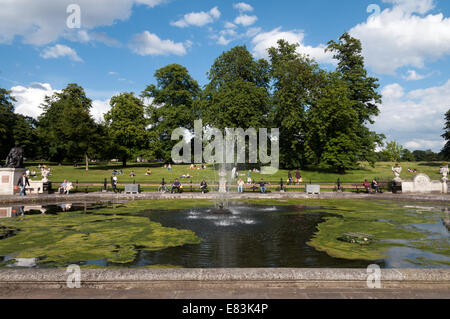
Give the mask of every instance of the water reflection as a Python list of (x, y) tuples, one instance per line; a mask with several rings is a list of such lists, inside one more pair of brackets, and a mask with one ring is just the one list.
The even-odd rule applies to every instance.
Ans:
[(11, 206), (7, 207), (0, 207), (0, 218), (10, 218), (18, 216), (22, 216), (26, 214), (34, 214), (37, 212), (41, 213), (39, 214), (44, 214), (47, 212), (47, 208), (42, 206)]
[[(154, 211), (147, 214), (152, 221), (156, 221), (167, 227), (191, 230), (204, 240), (200, 244), (169, 248), (159, 251), (141, 251), (138, 260), (133, 266), (140, 266), (152, 264), (168, 264), (191, 268), (206, 268), (295, 267), (347, 267), (351, 268), (364, 267), (375, 262), (355, 260), (346, 260), (331, 257), (325, 253), (318, 251), (307, 244), (317, 230), (317, 225), (332, 214), (324, 212), (309, 212), (305, 215), (306, 206), (262, 206), (243, 205), (228, 207), (233, 214), (227, 215), (217, 215), (211, 214), (208, 208), (184, 210), (171, 213)], [(384, 266), (383, 261), (376, 261), (380, 266)]]

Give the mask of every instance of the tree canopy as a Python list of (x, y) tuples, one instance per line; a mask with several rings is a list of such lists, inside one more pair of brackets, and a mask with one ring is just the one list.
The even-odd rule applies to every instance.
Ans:
[(90, 112), (92, 105), (92, 101), (87, 97), (83, 88), (76, 84), (69, 84), (62, 92), (46, 97), (43, 106), (43, 112), (38, 119), (38, 133), (47, 147), (45, 151), (48, 158), (61, 162), (65, 160), (77, 161), (86, 157), (86, 170), (88, 161), (87, 161), (89, 154), (95, 153), (96, 140), (100, 138), (98, 132), (98, 128)]
[(147, 129), (148, 121), (144, 115), (144, 105), (141, 99), (137, 98), (133, 93), (122, 93), (112, 98), (110, 102), (111, 108), (104, 116), (107, 134), (110, 140), (109, 149), (111, 158), (116, 158), (121, 159), (124, 167), (125, 167), (129, 158), (145, 155), (145, 152), (149, 152), (149, 135)]

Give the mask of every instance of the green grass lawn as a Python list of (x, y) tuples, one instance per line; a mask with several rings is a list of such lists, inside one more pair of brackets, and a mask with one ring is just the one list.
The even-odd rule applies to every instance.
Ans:
[[(123, 171), (123, 175), (118, 176), (119, 184), (126, 184), (135, 182), (142, 184), (159, 184), (164, 177), (167, 183), (171, 183), (174, 179), (188, 174), (192, 176), (192, 183), (197, 184), (204, 178), (210, 184), (218, 180), (218, 175), (213, 165), (208, 165), (206, 170), (190, 170), (188, 165), (173, 165), (172, 171), (163, 168), (161, 164), (157, 163), (149, 164), (138, 164), (130, 163), (127, 168), (122, 168), (121, 164), (91, 164), (87, 172), (84, 166), (74, 167), (71, 165), (59, 165), (50, 163), (51, 173), (50, 180), (54, 183), (59, 183), (66, 179), (74, 183), (77, 181), (80, 183), (103, 183), (105, 177), (109, 185), (111, 174), (114, 168)], [(342, 175), (335, 173), (316, 170), (301, 170), (303, 184), (311, 182), (325, 184), (334, 184), (339, 177), (342, 183), (361, 183), (366, 179), (370, 181), (375, 177), (380, 181), (388, 181), (392, 180), (394, 176), (391, 170), (393, 163), (385, 162), (380, 162), (373, 168), (366, 163), (362, 163), (359, 169), (353, 170), (349, 170), (346, 174)], [(422, 163), (420, 162), (402, 163), (403, 171), (401, 175), (402, 179), (412, 179), (414, 174), (407, 172), (408, 168), (415, 169), (420, 173), (424, 173), (436, 180), (440, 179), (439, 168), (441, 162)], [(259, 173), (251, 173), (252, 180), (259, 181), (262, 177), (264, 180), (279, 185), (281, 177), (286, 185), (288, 170), (279, 170), (276, 174), (270, 175), (263, 175)], [(38, 163), (31, 163), (26, 163), (27, 168), (38, 171), (38, 177), (33, 179), (40, 179), (40, 172), (36, 167)], [(247, 171), (239, 171), (243, 176), (245, 182), (247, 179)], [(149, 177), (144, 174), (149, 167), (152, 173)], [(191, 179), (181, 179), (182, 183), (189, 184)], [(136, 175), (133, 179), (129, 175), (132, 169)]]

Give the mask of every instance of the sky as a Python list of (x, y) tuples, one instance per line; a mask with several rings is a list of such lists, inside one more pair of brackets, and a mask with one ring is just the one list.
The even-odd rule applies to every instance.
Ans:
[(138, 96), (147, 85), (155, 83), (154, 73), (159, 68), (172, 63), (184, 65), (200, 85), (206, 85), (208, 69), (219, 55), (237, 45), (246, 45), (255, 58), (267, 57), (266, 49), (275, 45), (279, 38), (299, 45), (298, 52), (312, 56), (323, 68), (333, 70), (337, 63), (324, 49), (328, 41), (337, 40), (345, 31), (362, 41), (366, 66), (370, 75), (378, 78), (383, 101), (379, 107), (381, 112), (371, 128), (411, 150), (418, 149), (440, 151), (445, 143), (443, 139), (444, 115), (450, 108), (450, 0), (277, 0), (248, 0), (244, 2), (229, 0), (48, 0), (0, 0), (0, 87), (10, 90), (16, 99), (15, 112), (36, 118), (41, 112), (40, 105), (45, 97), (66, 87), (68, 83), (76, 83), (82, 86), (93, 101), (92, 115), (98, 120), (109, 110), (109, 98), (121, 92), (135, 92)]

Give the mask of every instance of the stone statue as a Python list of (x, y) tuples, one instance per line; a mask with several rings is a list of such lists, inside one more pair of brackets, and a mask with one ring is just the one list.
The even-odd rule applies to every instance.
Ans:
[(448, 187), (447, 183), (448, 179), (447, 176), (449, 172), (449, 169), (447, 164), (443, 164), (440, 168), (440, 173), (443, 176), (441, 180), (442, 184), (442, 193), (447, 194), (448, 192)]
[(5, 167), (8, 168), (24, 168), (23, 157), (23, 148), (17, 145), (16, 146), (12, 148), (9, 154), (6, 159)]
[(447, 181), (447, 176), (449, 172), (449, 170), (448, 165), (444, 165), (440, 167), (440, 174), (444, 175), (443, 176), (443, 180), (445, 178)]
[(42, 182), (46, 183), (49, 182), (48, 177), (50, 173), (50, 170), (46, 168), (42, 168), (41, 170)]
[(400, 175), (402, 171), (402, 167), (401, 167), (397, 165), (394, 167), (392, 167), (392, 171), (393, 171), (395, 177), (394, 180), (396, 182), (402, 182), (402, 178), (401, 180)]

